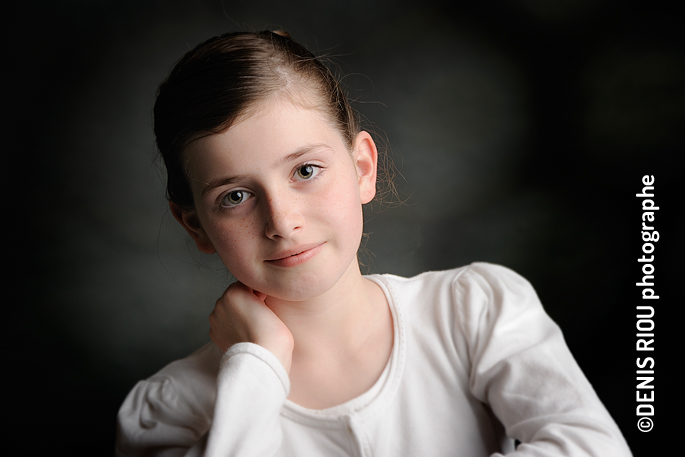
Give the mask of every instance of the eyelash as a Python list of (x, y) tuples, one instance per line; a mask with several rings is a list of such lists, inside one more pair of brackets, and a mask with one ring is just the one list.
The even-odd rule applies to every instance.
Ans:
[(297, 180), (301, 182), (306, 181), (311, 181), (317, 178), (320, 174), (323, 171), (324, 167), (311, 163), (304, 163), (296, 168), (294, 176), (298, 175), (300, 170), (303, 170), (304, 168), (311, 167), (313, 170), (313, 176), (299, 180)]
[[(219, 198), (219, 205), (220, 209), (228, 210), (232, 210), (242, 205), (245, 201), (254, 196), (251, 192), (243, 189), (233, 189)], [(298, 166), (293, 174), (295, 181), (299, 182), (314, 181), (323, 171), (325, 167), (310, 163), (305, 163)], [(245, 195), (240, 202), (232, 204), (224, 204), (225, 200), (231, 195), (231, 194), (240, 193)], [(299, 175), (299, 172), (308, 167), (312, 167), (312, 176), (307, 178), (302, 177), (298, 178), (295, 176)]]
[[(228, 192), (222, 196), (219, 200), (219, 205), (220, 209), (224, 209), (231, 210), (236, 208), (242, 204), (253, 195), (248, 191), (241, 189), (235, 189)], [(240, 193), (244, 195), (244, 198), (240, 202), (231, 204), (225, 203), (226, 199), (231, 195), (236, 193)]]

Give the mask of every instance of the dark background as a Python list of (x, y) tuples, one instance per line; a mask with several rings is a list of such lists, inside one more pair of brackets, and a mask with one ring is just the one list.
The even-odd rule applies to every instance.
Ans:
[[(117, 409), (134, 383), (208, 341), (207, 314), (230, 279), (216, 259), (197, 254), (166, 209), (160, 164), (156, 161), (151, 115), (156, 87), (183, 53), (205, 39), (228, 30), (284, 29), (314, 52), (332, 57), (369, 125), (384, 139), (400, 173), (396, 179), (403, 204), (378, 206), (368, 216), (367, 271), (412, 275), (425, 270), (451, 268), (475, 261), (501, 262), (531, 280), (550, 315), (559, 323), (576, 358), (622, 430), (636, 456), (653, 455), (678, 437), (676, 407), (682, 405), (676, 374), (682, 298), (673, 294), (683, 252), (682, 167), (677, 161), (685, 143), (685, 63), (681, 14), (663, 2), (513, 0), (501, 2), (325, 2), (137, 1), (72, 1), (30, 2), (9, 7), (3, 32), (4, 161), (6, 262), (11, 272), (5, 287), (6, 342), (10, 439), (33, 456), (66, 449), (71, 455), (112, 455)], [(640, 206), (641, 176), (654, 174), (658, 212), (654, 224), (662, 236), (656, 247), (656, 379), (654, 431), (639, 433), (635, 413), (635, 306), (640, 304)]]

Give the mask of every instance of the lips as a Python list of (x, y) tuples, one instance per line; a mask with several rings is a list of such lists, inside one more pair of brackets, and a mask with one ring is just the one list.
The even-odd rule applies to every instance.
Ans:
[(267, 263), (273, 265), (281, 267), (292, 267), (306, 262), (316, 255), (323, 247), (324, 243), (315, 243), (313, 244), (305, 245), (277, 253), (270, 259), (266, 260)]

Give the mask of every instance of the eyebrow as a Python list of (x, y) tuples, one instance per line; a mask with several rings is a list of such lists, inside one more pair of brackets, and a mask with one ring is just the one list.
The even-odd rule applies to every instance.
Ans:
[[(306, 145), (292, 153), (276, 161), (270, 168), (276, 168), (286, 163), (293, 161), (306, 154), (315, 150), (326, 150), (331, 151), (331, 148), (327, 144), (321, 143), (312, 144)], [(203, 197), (212, 190), (218, 187), (236, 182), (245, 179), (247, 175), (237, 175), (231, 177), (218, 179), (207, 183), (201, 193), (201, 197)]]

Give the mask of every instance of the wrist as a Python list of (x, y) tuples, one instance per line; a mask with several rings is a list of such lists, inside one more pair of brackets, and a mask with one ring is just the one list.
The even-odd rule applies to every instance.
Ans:
[(266, 349), (276, 356), (283, 366), (289, 375), (292, 361), (292, 354), (294, 346), (294, 341), (290, 333), (286, 328), (286, 332), (279, 332), (280, 334), (272, 334), (265, 338), (260, 338), (253, 342)]

